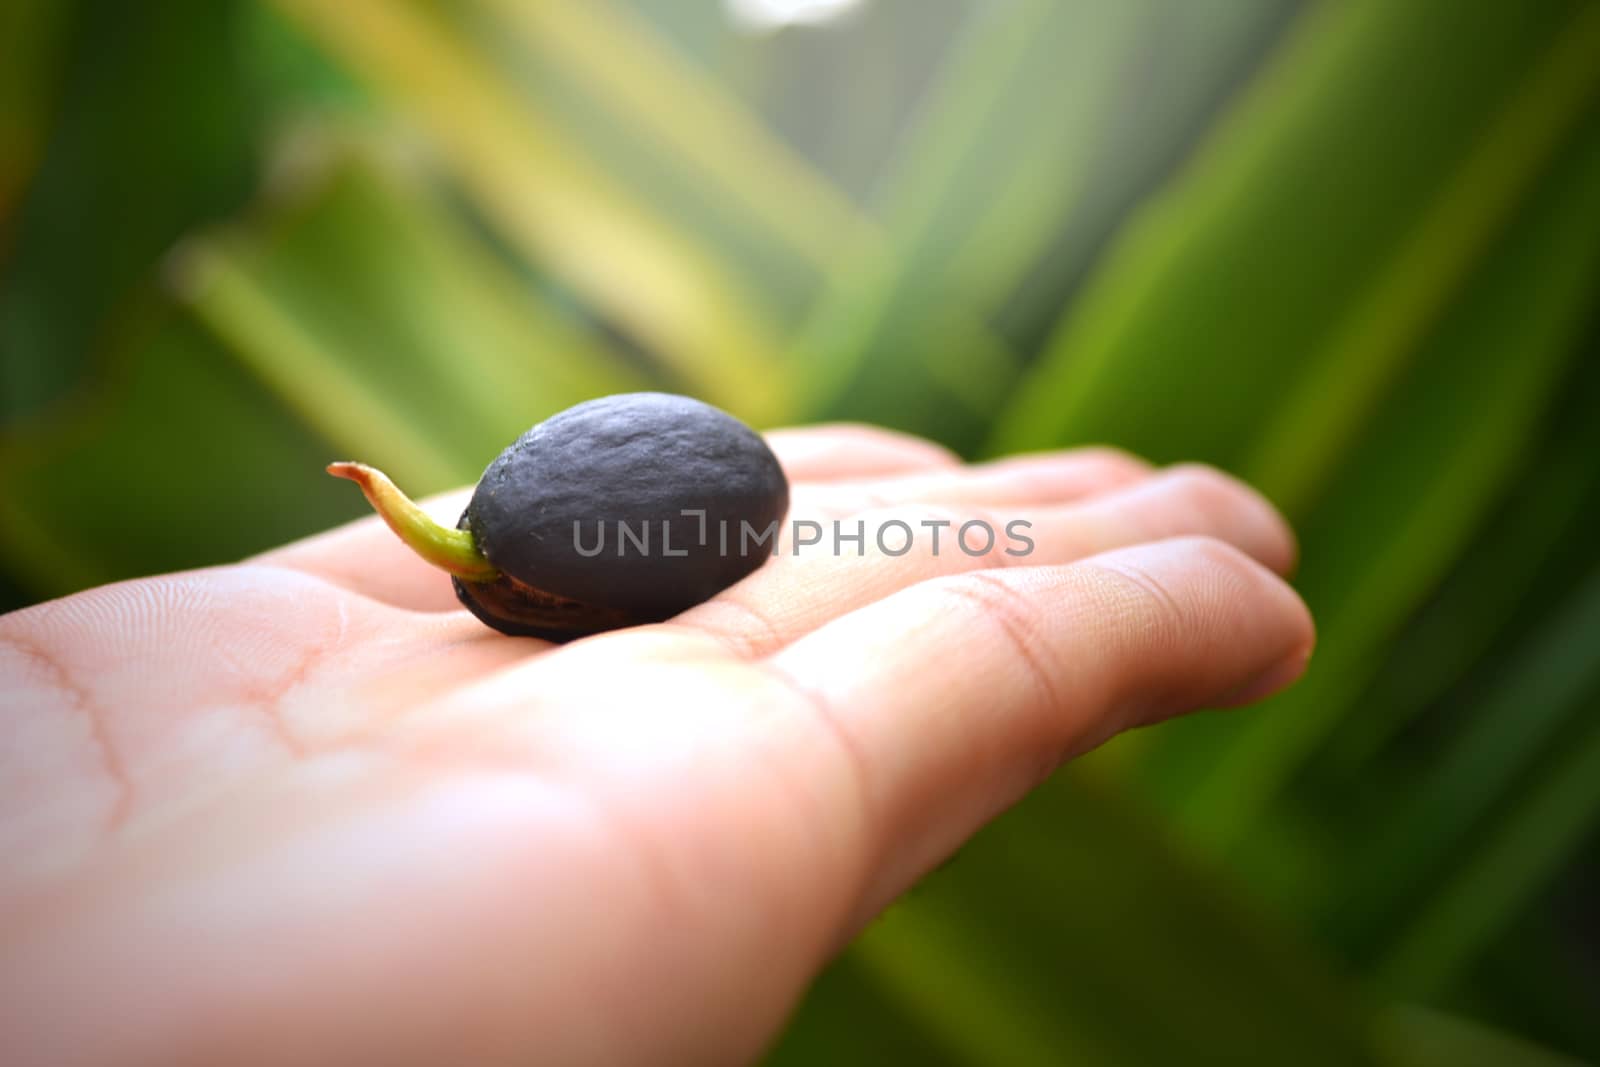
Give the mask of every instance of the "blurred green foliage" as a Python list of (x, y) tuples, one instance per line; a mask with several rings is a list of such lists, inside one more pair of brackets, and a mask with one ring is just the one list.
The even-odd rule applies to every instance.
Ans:
[(359, 454), (418, 494), (467, 481), (524, 426), (585, 396), (652, 386), (699, 394), (759, 424), (858, 417), (929, 435), (972, 455), (1108, 440), (1161, 460), (1206, 459), (1255, 480), (1296, 520), (1322, 643), (1306, 682), (1251, 713), (1198, 716), (1117, 740), (1034, 794), (869, 930), (819, 982), (773, 1055), (774, 1062), (1511, 1064), (1600, 1058), (1600, 868), (1600, 359), (1600, 6), (1589, 0), (870, 1), (840, 25), (751, 33), (713, 2), (519, 3), (505, 0), (180, 0), (153, 6), (10, 0), (0, 23), (0, 560), (9, 606), (132, 575), (228, 560), (360, 514), (360, 501), (320, 473), (328, 458)]

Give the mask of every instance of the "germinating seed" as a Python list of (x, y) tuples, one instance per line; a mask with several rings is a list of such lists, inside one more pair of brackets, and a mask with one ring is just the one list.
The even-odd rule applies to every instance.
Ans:
[(329, 472), (357, 481), (380, 514), (420, 556), (450, 572), (459, 600), (480, 619), (501, 632), (561, 641), (629, 625), (664, 620), (716, 594), (761, 566), (772, 545), (716, 534), (729, 529), (774, 530), (788, 507), (788, 485), (782, 469), (762, 438), (732, 416), (692, 398), (660, 393), (631, 393), (584, 402), (540, 422), (501, 453), (486, 469), (454, 531), (436, 525), (379, 472), (358, 463), (332, 464)]

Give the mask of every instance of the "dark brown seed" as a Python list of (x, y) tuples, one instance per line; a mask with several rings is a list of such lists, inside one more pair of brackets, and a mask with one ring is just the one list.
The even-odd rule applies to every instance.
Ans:
[(488, 466), (458, 524), (471, 532), (481, 553), (501, 574), (491, 582), (454, 579), (458, 596), (481, 620), (504, 632), (561, 640), (628, 625), (665, 619), (705, 600), (757, 569), (771, 552), (788, 503), (788, 485), (781, 468), (762, 438), (728, 414), (686, 396), (635, 392), (576, 405), (531, 428)]

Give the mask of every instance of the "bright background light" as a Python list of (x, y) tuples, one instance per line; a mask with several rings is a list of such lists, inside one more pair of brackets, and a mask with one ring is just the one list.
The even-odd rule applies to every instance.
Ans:
[(814, 25), (833, 21), (847, 15), (862, 4), (862, 0), (726, 0), (726, 8), (730, 16), (741, 26), (756, 31), (771, 31), (787, 25), (807, 24)]

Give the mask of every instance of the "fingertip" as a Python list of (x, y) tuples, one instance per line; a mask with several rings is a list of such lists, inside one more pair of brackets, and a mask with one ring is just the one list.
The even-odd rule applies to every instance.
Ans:
[(1258, 643), (1259, 669), (1205, 703), (1213, 707), (1236, 707), (1262, 700), (1292, 685), (1304, 674), (1315, 646), (1316, 635), (1314, 619), (1303, 599), (1275, 567), (1226, 543), (1214, 542), (1203, 547), (1224, 565), (1246, 576), (1253, 588), (1239, 603), (1255, 605), (1251, 622), (1273, 638)]
[(1238, 547), (1279, 575), (1292, 575), (1298, 561), (1298, 542), (1292, 527), (1272, 502), (1253, 486), (1218, 468), (1202, 463), (1181, 463), (1167, 468), (1161, 475), (1162, 480), (1173, 486), (1195, 507), (1212, 513), (1238, 516)]
[(1305, 648), (1286, 657), (1245, 683), (1223, 694), (1214, 701), (1214, 706), (1221, 708), (1239, 707), (1263, 700), (1291, 686), (1304, 675), (1311, 655), (1311, 648)]
[[(1192, 708), (1228, 706), (1251, 702), (1286, 686), (1301, 675), (1316, 639), (1310, 611), (1296, 591), (1263, 562), (1234, 545), (1215, 538), (1201, 536), (1168, 539), (1101, 554), (1085, 562), (1110, 573), (1138, 594), (1134, 605), (1120, 615), (1128, 644), (1145, 652), (1125, 664), (1134, 674), (1123, 682), (1146, 696), (1144, 722), (1153, 722)], [(1150, 670), (1151, 649), (1185, 647), (1190, 668), (1178, 674), (1175, 688), (1154, 681), (1162, 672)]]

